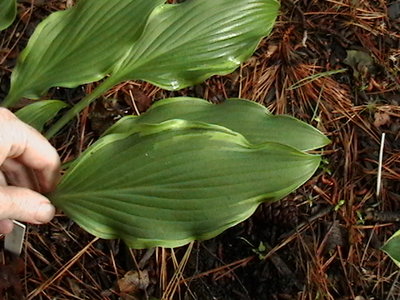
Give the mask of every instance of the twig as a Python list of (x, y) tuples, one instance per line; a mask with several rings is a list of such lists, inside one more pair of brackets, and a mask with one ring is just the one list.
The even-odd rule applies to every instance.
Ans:
[(377, 179), (377, 189), (376, 193), (377, 197), (379, 197), (381, 189), (382, 171), (383, 156), (385, 137), (385, 133), (382, 134), (380, 149), (379, 158), (378, 174)]

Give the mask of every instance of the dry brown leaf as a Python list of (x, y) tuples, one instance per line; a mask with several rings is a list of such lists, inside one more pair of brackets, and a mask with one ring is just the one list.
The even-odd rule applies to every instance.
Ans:
[(149, 275), (147, 270), (142, 270), (144, 271), (131, 271), (127, 272), (123, 278), (119, 280), (118, 281), (118, 286), (121, 293), (130, 294), (145, 290), (149, 285), (150, 281), (149, 280)]
[(385, 112), (383, 112), (379, 111), (381, 112), (376, 112), (374, 115), (374, 126), (378, 127), (378, 128), (385, 125), (389, 124), (391, 120), (390, 115)]

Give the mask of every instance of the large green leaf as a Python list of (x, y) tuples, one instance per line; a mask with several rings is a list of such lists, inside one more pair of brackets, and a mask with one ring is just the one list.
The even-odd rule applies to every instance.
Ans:
[(39, 101), (26, 106), (16, 112), (16, 116), (23, 121), (36, 129), (41, 132), (45, 124), (57, 115), (58, 112), (62, 109), (68, 107), (68, 104), (62, 101), (58, 100), (42, 100), (44, 101)]
[(16, 9), (16, 0), (0, 0), (0, 30), (2, 30), (6, 28), (11, 25), (15, 18), (17, 10)]
[(279, 2), (275, 0), (242, 0), (238, 1), (226, 0), (188, 0), (180, 4), (159, 6), (152, 13), (143, 34), (121, 63), (114, 71), (113, 75), (119, 81), (131, 79), (141, 79), (170, 90), (180, 89), (198, 83), (215, 74), (227, 74), (234, 70), (254, 52), (261, 38), (269, 34), (273, 26), (279, 10)]
[(75, 7), (64, 11), (53, 13), (41, 23), (37, 27), (26, 48), (21, 54), (12, 76), (11, 90), (5, 103), (13, 103), (22, 96), (35, 99), (41, 96), (49, 88), (54, 86), (75, 87), (81, 84), (99, 80), (106, 76), (142, 33), (143, 28), (149, 15), (157, 5), (163, 4), (165, 0), (120, 0), (116, 1), (102, 0), (80, 0)]
[(396, 263), (396, 265), (400, 267), (400, 231), (397, 231), (382, 247), (381, 249), (387, 254), (388, 254), (391, 259)]
[(111, 134), (104, 137), (87, 150), (69, 169), (54, 194), (49, 196), (53, 203), (89, 232), (103, 238), (122, 238), (130, 247), (141, 248), (157, 246), (173, 247), (182, 245), (193, 240), (210, 238), (249, 217), (261, 202), (278, 200), (298, 187), (311, 177), (320, 163), (320, 157), (307, 154), (282, 144), (268, 143), (257, 145), (251, 144), (241, 135), (220, 126), (179, 120), (173, 120), (156, 125), (137, 125), (131, 132), (124, 134)]
[(287, 145), (303, 151), (318, 149), (326, 145), (330, 142), (320, 131), (309, 125), (290, 116), (277, 115), (273, 115), (264, 107), (256, 103), (243, 99), (228, 99), (224, 103), (216, 105), (210, 103), (203, 99), (186, 97), (179, 98), (170, 98), (159, 101), (155, 104), (145, 113), (138, 117), (134, 116), (129, 116), (125, 117), (119, 121), (105, 133), (124, 133), (137, 124), (155, 124), (172, 119), (182, 119), (190, 121), (197, 121), (214, 124), (226, 127), (243, 135), (252, 143), (275, 142)]
[(278, 0), (190, 0), (177, 4), (156, 5), (165, 2), (158, 0), (145, 1), (133, 0), (108, 1), (104, 0), (80, 0), (77, 6), (65, 12), (58, 12), (52, 15), (38, 27), (23, 53), (12, 76), (11, 89), (2, 105), (7, 107), (13, 105), (21, 97), (37, 98), (51, 86), (73, 87), (79, 84), (101, 79), (107, 74), (111, 74), (100, 86), (76, 105), (48, 131), (47, 136), (51, 137), (83, 109), (117, 83), (129, 79), (137, 79), (146, 80), (164, 88), (173, 90), (196, 84), (213, 75), (230, 73), (254, 52), (261, 38), (269, 34), (278, 15), (279, 5)]
[(99, 94), (121, 81), (129, 79), (143, 79), (167, 89), (179, 89), (200, 82), (214, 74), (228, 74), (253, 53), (261, 38), (270, 33), (278, 13), (279, 3), (275, 0), (189, 0), (179, 4), (156, 5), (165, 2), (158, 0), (121, 0), (117, 1), (97, 0), (80, 0), (77, 6), (67, 11), (54, 13), (42, 23), (38, 27), (21, 56), (12, 77), (11, 91), (2, 105), (10, 106), (21, 97), (37, 98), (51, 86), (73, 87), (83, 83), (98, 80), (111, 73), (110, 77), (100, 89)]

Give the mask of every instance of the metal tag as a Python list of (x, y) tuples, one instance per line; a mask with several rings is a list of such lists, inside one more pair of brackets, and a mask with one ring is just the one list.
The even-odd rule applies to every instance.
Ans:
[(13, 231), (5, 236), (4, 246), (5, 250), (6, 250), (18, 256), (21, 254), (26, 230), (26, 225), (23, 224), (17, 221), (13, 220), (14, 226)]

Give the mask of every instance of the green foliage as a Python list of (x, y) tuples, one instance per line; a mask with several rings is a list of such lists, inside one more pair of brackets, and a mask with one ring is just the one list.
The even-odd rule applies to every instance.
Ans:
[(274, 201), (288, 194), (308, 180), (319, 166), (320, 157), (302, 152), (286, 145), (275, 143), (252, 144), (241, 135), (222, 126), (174, 119), (156, 125), (138, 124), (125, 133), (110, 134), (102, 138), (85, 152), (69, 169), (54, 194), (50, 196), (51, 200), (81, 226), (91, 233), (104, 238), (122, 238), (130, 247), (141, 248), (158, 246), (173, 247), (182, 245), (194, 240), (208, 239), (249, 217), (262, 201)]
[(312, 150), (320, 148), (328, 144), (329, 140), (319, 131), (313, 127), (292, 117), (280, 115), (274, 116), (264, 107), (254, 102), (242, 99), (228, 99), (224, 103), (216, 105), (210, 103), (202, 99), (186, 97), (163, 99), (156, 103), (145, 113), (139, 116), (129, 116), (122, 118), (104, 134), (125, 132), (138, 124), (155, 124), (172, 119), (182, 119), (190, 121), (196, 121), (214, 124), (226, 127), (243, 135), (252, 143), (274, 142), (284, 144), (295, 148), (302, 151)]
[(6, 28), (11, 25), (11, 24), (14, 20), (15, 19), (17, 10), (16, 9), (16, 0), (0, 0), (0, 30), (2, 30)]
[(146, 80), (167, 89), (178, 89), (201, 82), (212, 75), (230, 73), (252, 54), (261, 38), (269, 34), (278, 14), (279, 4), (276, 0), (243, 0), (239, 1), (223, 0), (190, 0), (174, 5), (169, 4), (161, 5), (164, 0), (121, 0), (117, 1), (99, 0), (80, 0), (76, 6), (68, 10), (54, 13), (39, 25), (19, 59), (12, 76), (11, 91), (2, 105), (11, 106), (21, 97), (38, 98), (49, 88), (53, 86), (73, 87), (104, 78), (107, 74), (111, 74), (101, 89), (101, 93), (121, 81), (131, 79), (139, 79)]
[(388, 254), (390, 258), (394, 261), (396, 265), (400, 267), (400, 230), (399, 230), (383, 245), (381, 249), (387, 254)]
[[(210, 238), (249, 217), (261, 202), (277, 200), (291, 192), (310, 178), (321, 163), (321, 157), (303, 152), (325, 146), (329, 141), (322, 133), (307, 124), (287, 116), (272, 116), (263, 106), (241, 99), (231, 99), (220, 105), (213, 105), (201, 99), (185, 98), (174, 98), (160, 101), (142, 116), (124, 118), (72, 163), (55, 192), (49, 196), (53, 203), (89, 232), (103, 238), (122, 238), (130, 247), (141, 248), (158, 246), (173, 247), (185, 244), (193, 240)], [(84, 108), (114, 85), (128, 79), (146, 80), (165, 89), (176, 90), (198, 83), (213, 75), (230, 73), (253, 53), (261, 38), (269, 34), (278, 14), (279, 2), (275, 0), (188, 0), (179, 4), (164, 4), (164, 0), (80, 0), (75, 7), (51, 15), (39, 25), (19, 58), (12, 76), (10, 93), (2, 104), (8, 106), (15, 104), (21, 97), (38, 98), (53, 86), (72, 87), (106, 78), (95, 90), (67, 112), (46, 134), (49, 138)], [(19, 111), (18, 116), (39, 130), (66, 105), (60, 101), (46, 100), (31, 105)]]
[(279, 7), (279, 2), (271, 0), (243, 0), (239, 1), (225, 0), (190, 0), (177, 5), (165, 5), (157, 7), (151, 14), (143, 34), (114, 71), (113, 75), (117, 81), (132, 79), (142, 79), (169, 90), (177, 90), (201, 82), (211, 76), (217, 74), (224, 75), (233, 71), (254, 52), (261, 38), (269, 34), (275, 21)]
[(100, 0), (81, 0), (73, 7), (64, 11), (55, 12), (38, 25), (27, 46), (18, 58), (18, 62), (12, 74), (11, 89), (4, 105), (12, 105), (22, 97), (37, 99), (52, 86), (73, 87), (104, 78), (115, 66), (139, 37), (150, 14), (156, 6), (162, 4), (164, 0), (120, 0), (116, 1)]
[(59, 111), (64, 108), (69, 107), (65, 102), (58, 100), (45, 100), (43, 101), (39, 101), (31, 104), (21, 109), (16, 112), (17, 117), (26, 123), (30, 125), (39, 131), (42, 132), (45, 124), (56, 116)]

